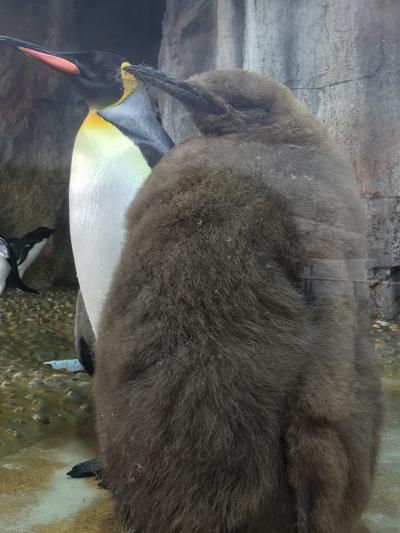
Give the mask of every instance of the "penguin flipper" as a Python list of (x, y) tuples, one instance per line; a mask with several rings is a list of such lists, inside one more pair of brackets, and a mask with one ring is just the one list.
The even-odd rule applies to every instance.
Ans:
[(73, 478), (78, 478), (91, 477), (102, 478), (102, 463), (100, 458), (96, 456), (96, 458), (76, 464), (66, 475), (67, 475)]
[(94, 372), (94, 349), (82, 335), (77, 339), (75, 339), (76, 345), (76, 349), (79, 361), (82, 366), (88, 375), (93, 376)]
[(9, 289), (16, 289), (19, 283), (19, 275), (15, 270), (11, 270), (7, 278), (6, 283), (6, 288)]
[(22, 264), (25, 260), (27, 258), (28, 254), (32, 247), (32, 246), (27, 244), (22, 247), (18, 256), (17, 262), (18, 266)]
[(94, 350), (95, 338), (89, 318), (85, 306), (81, 291), (79, 289), (77, 296), (75, 314), (75, 326), (74, 339), (76, 355), (85, 370), (89, 375), (93, 375), (94, 371), (94, 367), (95, 355)]
[(19, 265), (26, 259), (27, 255), (28, 255), (29, 249), (25, 250), (26, 246), (24, 244), (21, 239), (15, 238), (9, 238), (8, 241), (14, 253), (15, 259), (17, 263), (17, 265)]

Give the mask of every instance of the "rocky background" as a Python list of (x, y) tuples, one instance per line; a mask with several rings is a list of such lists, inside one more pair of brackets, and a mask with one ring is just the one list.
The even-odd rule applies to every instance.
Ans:
[[(392, 282), (400, 282), (400, 31), (400, 2), (392, 0), (201, 0), (194, 2), (167, 0), (160, 57), (160, 68), (184, 77), (213, 68), (240, 67), (266, 74), (289, 86), (331, 130), (338, 142), (342, 143), (350, 154), (362, 193), (368, 202), (370, 225), (370, 258), (371, 294), (374, 314), (386, 317), (397, 317), (400, 312), (399, 286)], [(192, 129), (182, 108), (167, 97), (163, 107), (166, 127), (177, 140), (185, 137)]]
[[(100, 48), (124, 53), (133, 62), (157, 63), (156, 54), (160, 46), (159, 66), (167, 71), (185, 77), (211, 68), (241, 67), (267, 74), (290, 86), (329, 127), (336, 138), (350, 153), (363, 195), (368, 202), (370, 222), (370, 258), (371, 293), (375, 313), (383, 317), (398, 317), (400, 310), (400, 235), (400, 65), (400, 2), (393, 0), (180, 0), (153, 1), (49, 0), (20, 1), (16, 10), (14, 0), (3, 0), (0, 4), (0, 32), (61, 49)], [(52, 282), (74, 283), (75, 278), (68, 242), (67, 213), (68, 167), (74, 135), (84, 112), (84, 106), (62, 78), (48, 69), (5, 49), (0, 51), (0, 234), (21, 233), (39, 224), (55, 225), (58, 231), (44, 259), (32, 274)], [(166, 97), (161, 103), (164, 124), (177, 142), (193, 132), (193, 128), (184, 110)]]

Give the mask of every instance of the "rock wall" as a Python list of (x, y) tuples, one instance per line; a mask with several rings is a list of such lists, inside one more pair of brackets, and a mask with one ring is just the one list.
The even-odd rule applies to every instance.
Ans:
[[(0, 234), (7, 236), (19, 236), (40, 225), (54, 227), (56, 232), (40, 258), (27, 273), (28, 280), (34, 280), (33, 286), (56, 284), (77, 284), (69, 238), (68, 217), (68, 187), (70, 160), (76, 132), (86, 112), (86, 105), (69, 84), (66, 77), (11, 49), (0, 46)], [(132, 62), (156, 64), (161, 34), (161, 20), (164, 9), (164, 1), (135, 2), (99, 0), (1, 0), (0, 5), (0, 33), (31, 41), (56, 50), (69, 50), (96, 49), (113, 51), (126, 56)]]
[[(362, 194), (368, 200), (370, 227), (370, 258), (371, 292), (375, 314), (387, 317), (397, 316), (400, 311), (399, 303), (400, 257), (400, 68), (397, 63), (400, 53), (400, 3), (396, 0), (201, 0), (194, 2), (167, 0), (159, 62), (162, 69), (183, 77), (212, 68), (241, 67), (269, 75), (291, 87), (297, 96), (305, 101), (313, 112), (328, 125), (337, 140), (350, 154)], [(179, 141), (194, 131), (184, 110), (165, 96), (162, 102), (164, 123), (174, 138)]]
[[(69, 89), (63, 78), (44, 66), (30, 60), (12, 49), (0, 47), (0, 233), (7, 236), (19, 236), (40, 225), (54, 227), (56, 232), (36, 267), (37, 276), (50, 282), (61, 278), (70, 284), (74, 278), (74, 268), (69, 244), (67, 207), (68, 168), (74, 135), (84, 111), (77, 98)], [(24, 2), (24, 9), (16, 9), (14, 0), (3, 0), (0, 5), (0, 33), (39, 43), (50, 48), (72, 49), (77, 39), (73, 3), (48, 0), (37, 2)]]

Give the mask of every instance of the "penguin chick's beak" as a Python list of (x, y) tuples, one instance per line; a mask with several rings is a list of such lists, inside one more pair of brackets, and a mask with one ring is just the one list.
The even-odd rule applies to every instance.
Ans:
[(223, 115), (226, 111), (225, 107), (213, 100), (210, 96), (203, 94), (196, 88), (184, 81), (152, 68), (141, 65), (129, 65), (123, 69), (132, 74), (138, 79), (145, 83), (161, 89), (174, 97), (180, 101), (186, 106), (193, 108), (198, 111), (215, 115)]
[(11, 47), (20, 51), (26, 55), (34, 58), (51, 67), (56, 70), (69, 74), (79, 74), (80, 72), (79, 68), (68, 57), (68, 53), (60, 52), (60, 53), (51, 51), (40, 47), (32, 43), (6, 36), (0, 36), (0, 45), (3, 45)]

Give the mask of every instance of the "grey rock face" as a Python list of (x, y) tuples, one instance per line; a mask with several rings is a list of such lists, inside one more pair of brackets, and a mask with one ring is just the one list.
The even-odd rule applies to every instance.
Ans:
[[(285, 0), (204, 0), (197, 2), (183, 2), (179, 0), (167, 0), (159, 67), (177, 75), (187, 77), (194, 73), (214, 68), (241, 67), (268, 75), (288, 85), (331, 130), (336, 139), (350, 155), (363, 197), (367, 200), (369, 209), (369, 262), (372, 281), (378, 281), (371, 293), (375, 314), (392, 318), (400, 312), (400, 301), (394, 285), (390, 285), (388, 281), (397, 279), (400, 262), (400, 206), (399, 202), (400, 174), (399, 68), (400, 36), (397, 25), (400, 18), (400, 6), (399, 2), (366, 0), (316, 0), (312, 2)], [(194, 131), (184, 110), (168, 97), (163, 97), (162, 108), (165, 125), (175, 140), (180, 141)]]
[[(39, 260), (27, 273), (27, 279), (42, 279), (48, 284), (62, 280), (71, 284), (75, 277), (69, 241), (67, 198), (70, 160), (74, 137), (85, 109), (77, 103), (77, 96), (73, 94), (64, 78), (47, 68), (23, 56), (14, 50), (2, 47), (0, 53), (0, 187), (1, 194), (0, 231), (3, 235), (19, 237), (38, 226), (54, 227), (56, 231)], [(3, 0), (0, 7), (0, 33), (11, 35), (42, 44), (54, 49), (72, 49), (76, 37), (73, 4), (67, 1), (50, 1), (24, 3), (24, 9), (17, 9), (13, 0)]]

